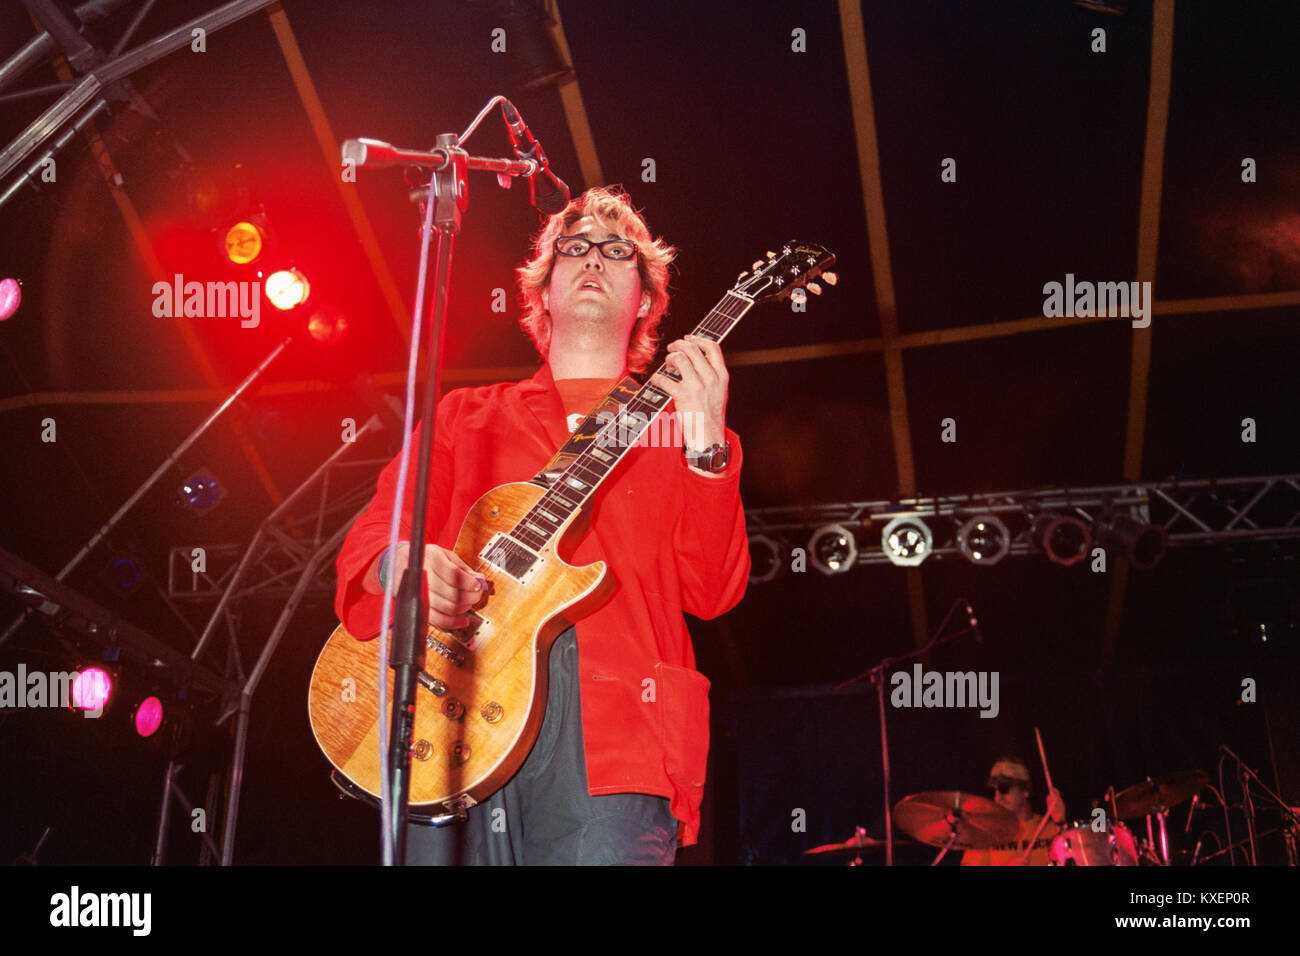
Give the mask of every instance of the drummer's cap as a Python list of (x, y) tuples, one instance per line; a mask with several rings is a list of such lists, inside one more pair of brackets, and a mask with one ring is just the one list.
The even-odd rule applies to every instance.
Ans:
[(989, 776), (988, 786), (995, 786), (1000, 782), (1012, 782), (1021, 784), (1028, 789), (1030, 781), (1030, 777), (1028, 769), (1023, 763), (1018, 760), (1007, 758), (1002, 758), (995, 763), (990, 771)]

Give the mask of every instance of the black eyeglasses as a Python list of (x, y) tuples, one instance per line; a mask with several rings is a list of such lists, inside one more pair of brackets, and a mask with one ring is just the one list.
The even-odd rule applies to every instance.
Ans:
[(556, 253), (568, 257), (582, 257), (588, 254), (593, 245), (598, 248), (602, 257), (616, 261), (625, 261), (635, 258), (639, 250), (634, 242), (624, 239), (612, 239), (599, 242), (595, 242), (580, 236), (565, 236), (557, 239), (554, 245)]
[(1020, 785), (1015, 783), (1006, 781), (1002, 781), (995, 784), (990, 785), (991, 789), (995, 790), (999, 794), (1005, 795)]

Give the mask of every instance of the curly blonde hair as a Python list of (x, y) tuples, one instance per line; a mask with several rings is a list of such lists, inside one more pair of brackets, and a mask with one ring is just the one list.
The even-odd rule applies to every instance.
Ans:
[(581, 218), (593, 217), (607, 224), (620, 235), (636, 242), (639, 248), (638, 263), (642, 291), (650, 293), (652, 302), (646, 315), (638, 319), (629, 340), (627, 359), (628, 370), (638, 373), (644, 372), (657, 351), (660, 326), (669, 304), (668, 272), (677, 250), (660, 239), (653, 238), (642, 216), (634, 208), (622, 187), (594, 187), (569, 202), (561, 212), (551, 216), (534, 241), (532, 257), (516, 270), (524, 313), (519, 323), (531, 338), (544, 361), (548, 357), (552, 328), (552, 319), (543, 302), (543, 292), (548, 288), (555, 257), (554, 241)]

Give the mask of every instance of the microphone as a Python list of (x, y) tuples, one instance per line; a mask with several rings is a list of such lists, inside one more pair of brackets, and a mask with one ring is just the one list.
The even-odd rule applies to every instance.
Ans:
[(972, 606), (967, 599), (964, 603), (968, 618), (969, 625), (975, 636), (977, 642), (983, 644), (984, 642), (975, 613)]
[(537, 166), (537, 171), (529, 176), (530, 202), (541, 214), (552, 215), (561, 212), (569, 202), (570, 188), (550, 170), (548, 160), (542, 146), (533, 136), (519, 113), (509, 101), (503, 100), (501, 104), (502, 111), (516, 156), (522, 160), (532, 160)]
[(345, 163), (349, 163), (358, 168), (381, 168), (395, 166), (432, 166), (440, 169), (447, 164), (447, 154), (441, 150), (430, 152), (399, 148), (385, 142), (368, 138), (358, 138), (345, 140), (342, 147), (342, 158)]

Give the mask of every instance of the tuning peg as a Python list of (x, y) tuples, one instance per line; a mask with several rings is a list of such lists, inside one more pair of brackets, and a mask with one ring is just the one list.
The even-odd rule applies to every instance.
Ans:
[(760, 269), (764, 264), (762, 260), (757, 260), (752, 264), (751, 269), (756, 270)]
[(807, 290), (815, 295), (819, 295), (823, 292), (821, 286), (814, 282), (808, 282), (806, 285)]
[(796, 288), (791, 291), (790, 296), (793, 302), (801, 304), (806, 303), (807, 298), (806, 294), (802, 288)]
[(832, 286), (836, 285), (838, 281), (838, 277), (836, 273), (832, 272), (823, 272), (820, 277), (828, 284)]
[(772, 259), (776, 258), (776, 253), (770, 250), (766, 252), (767, 259)]
[(741, 272), (737, 277), (737, 282), (741, 281), (749, 274), (746, 272)]

